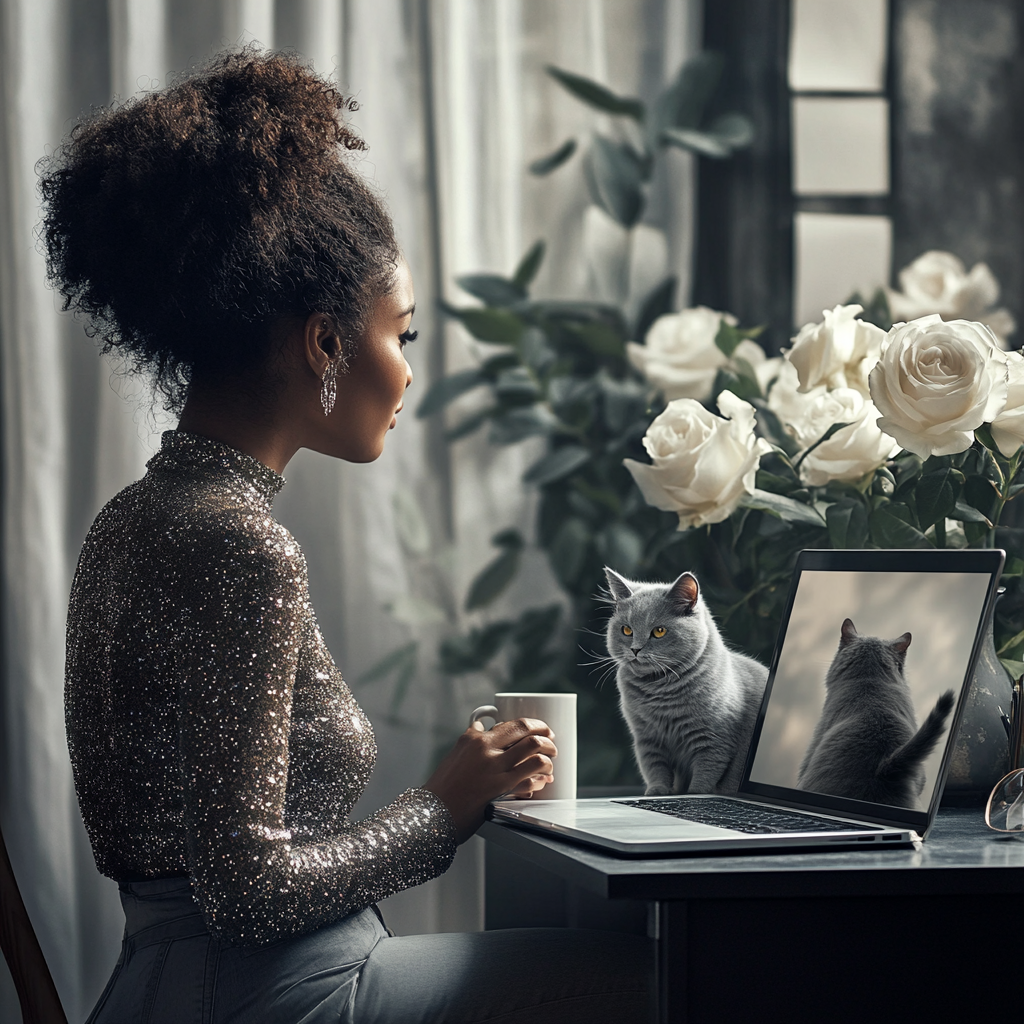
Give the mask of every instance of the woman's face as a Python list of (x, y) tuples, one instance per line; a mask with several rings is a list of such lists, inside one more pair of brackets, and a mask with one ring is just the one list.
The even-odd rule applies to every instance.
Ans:
[(375, 302), (365, 334), (360, 338), (347, 372), (337, 374), (337, 401), (326, 421), (330, 438), (330, 455), (358, 463), (373, 461), (380, 456), (389, 429), (395, 427), (397, 414), (402, 408), (404, 392), (414, 377), (404, 354), (405, 344), (416, 336), (410, 327), (415, 304), (412, 279), (407, 265), (403, 259), (398, 267), (393, 288)]

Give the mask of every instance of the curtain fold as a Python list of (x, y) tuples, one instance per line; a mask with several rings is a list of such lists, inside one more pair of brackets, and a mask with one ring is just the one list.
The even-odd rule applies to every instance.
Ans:
[[(36, 162), (56, 146), (78, 116), (92, 108), (157, 86), (220, 48), (252, 42), (295, 49), (359, 100), (354, 122), (371, 147), (358, 165), (385, 196), (416, 282), (420, 339), (409, 351), (417, 384), (381, 459), (371, 466), (349, 466), (303, 451), (290, 464), (277, 512), (307, 553), (312, 594), (328, 645), (376, 727), (378, 766), (356, 813), (367, 813), (427, 777), (439, 743), (460, 730), (468, 711), (494, 688), (486, 678), (444, 679), (432, 665), (442, 624), (411, 620), (396, 610), (402, 598), (422, 591), (427, 576), (445, 575), (458, 625), (470, 622), (458, 608), (471, 578), (491, 556), (490, 536), (504, 525), (529, 523), (533, 506), (517, 481), (532, 454), (519, 448), (495, 451), (478, 439), (443, 446), (436, 425), (413, 415), (431, 375), (472, 361), (469, 340), (452, 326), (439, 331), (437, 281), (450, 301), (469, 301), (452, 282), (456, 274), (485, 270), (508, 273), (535, 238), (546, 238), (550, 249), (536, 287), (542, 295), (564, 297), (588, 294), (582, 221), (587, 197), (577, 160), (545, 180), (531, 177), (524, 165), (572, 136), (608, 127), (598, 115), (564, 94), (543, 71), (547, 63), (603, 78), (620, 93), (650, 93), (694, 47), (700, 21), (690, 0), (149, 0), (0, 0), (0, 442), (2, 446), (2, 675), (0, 679), (0, 818), (17, 876), (70, 1020), (84, 1019), (115, 963), (123, 922), (114, 884), (96, 873), (74, 793), (64, 736), (63, 659), (66, 601), (80, 545), (96, 511), (116, 492), (141, 474), (171, 419), (153, 405), (149, 388), (97, 356), (96, 347), (47, 286), (37, 236)], [(474, 840), (445, 877), (386, 901), (385, 914), (400, 933), (482, 927), (482, 846)], [(668, 236), (669, 259), (688, 281), (692, 169), (681, 153), (652, 201)], [(393, 681), (362, 683), (368, 669), (412, 636), (421, 642), (419, 673), (401, 702)], [(506, 602), (531, 604), (556, 591), (539, 557), (531, 557)], [(0, 1020), (18, 1020), (17, 1004), (7, 971), (0, 968)]]

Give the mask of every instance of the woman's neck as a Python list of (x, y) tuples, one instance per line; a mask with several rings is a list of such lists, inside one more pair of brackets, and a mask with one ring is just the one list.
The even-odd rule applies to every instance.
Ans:
[(221, 442), (256, 459), (280, 474), (301, 445), (279, 421), (274, 410), (257, 406), (251, 397), (242, 401), (240, 395), (205, 392), (188, 396), (178, 424), (178, 429)]

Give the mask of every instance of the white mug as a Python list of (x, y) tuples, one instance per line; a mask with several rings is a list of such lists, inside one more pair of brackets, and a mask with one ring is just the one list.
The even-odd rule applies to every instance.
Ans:
[(496, 723), (521, 718), (539, 719), (547, 724), (553, 732), (558, 755), (554, 760), (553, 781), (533, 795), (535, 799), (575, 799), (577, 783), (577, 730), (576, 725), (577, 693), (500, 693), (495, 695), (495, 704), (479, 707), (470, 715), (470, 724), (485, 718), (492, 718)]

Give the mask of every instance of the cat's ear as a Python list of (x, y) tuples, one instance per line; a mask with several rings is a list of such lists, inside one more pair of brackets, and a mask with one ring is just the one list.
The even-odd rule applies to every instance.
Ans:
[(906, 632), (892, 642), (893, 649), (901, 658), (905, 657), (907, 649), (909, 648), (912, 638), (911, 632)]
[(632, 588), (627, 580), (607, 566), (603, 568), (612, 597), (616, 601), (622, 601), (632, 596)]
[(841, 629), (840, 647), (849, 643), (859, 635), (853, 622), (850, 618), (846, 618), (843, 623)]
[(690, 572), (684, 572), (671, 585), (668, 592), (668, 599), (675, 605), (678, 614), (684, 614), (690, 611), (695, 605), (699, 596), (699, 586), (695, 577)]

